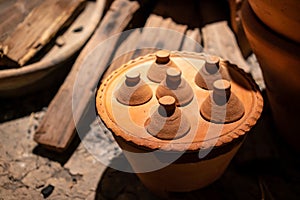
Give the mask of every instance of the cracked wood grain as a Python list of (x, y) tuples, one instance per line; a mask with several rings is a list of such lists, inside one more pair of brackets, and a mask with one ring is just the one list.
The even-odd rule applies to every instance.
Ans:
[(85, 4), (84, 0), (47, 0), (42, 3), (33, 9), (27, 16), (22, 23), (18, 24), (17, 28), (2, 42), (2, 46), (8, 47), (7, 53), (2, 54), (0, 58), (0, 65), (5, 66), (9, 65), (22, 66), (28, 61), (50, 41), (56, 34), (60, 30), (69, 24), (79, 13), (83, 9)]
[[(81, 66), (84, 62), (85, 57), (101, 42), (113, 35), (122, 31), (127, 25), (139, 7), (138, 3), (135, 1), (121, 0), (115, 0), (110, 9), (106, 14), (96, 31), (77, 59), (70, 73), (49, 106), (47, 111), (35, 135), (34, 140), (38, 143), (48, 148), (50, 148), (56, 151), (62, 151), (66, 150), (75, 134), (75, 125), (73, 117), (72, 104), (76, 108), (75, 115), (79, 117), (83, 115), (93, 95), (93, 91), (97, 84), (102, 72), (104, 71), (110, 55), (114, 50), (114, 45), (117, 41), (113, 41), (107, 48), (99, 53), (100, 57), (98, 56), (90, 57), (84, 69), (81, 74), (77, 74)], [(82, 87), (80, 91), (77, 91), (80, 98), (77, 102), (72, 102), (72, 94), (77, 75), (80, 76)]]

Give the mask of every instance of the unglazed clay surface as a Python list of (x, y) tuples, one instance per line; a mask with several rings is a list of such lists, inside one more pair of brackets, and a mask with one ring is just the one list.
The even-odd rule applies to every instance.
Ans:
[(237, 96), (236, 97), (235, 93), (231, 92), (231, 85), (229, 81), (222, 79), (215, 81), (213, 85), (213, 90), (203, 103), (200, 110), (202, 116), (207, 120), (216, 123), (229, 123), (234, 122), (238, 120), (243, 116), (244, 112), (244, 106)]
[(299, 44), (300, 42), (300, 36), (299, 32), (300, 24), (300, 14), (299, 16), (300, 5), (299, 0), (275, 0), (277, 1), (269, 0), (249, 0), (249, 4), (250, 4), (255, 13), (262, 22), (277, 33), (278, 33), (289, 39), (293, 40)]
[[(145, 124), (159, 106), (158, 100), (156, 97), (156, 91), (159, 86), (159, 84), (150, 80), (147, 75), (149, 70), (152, 66), (156, 59), (155, 54), (150, 54), (131, 61), (112, 73), (103, 83), (98, 91), (96, 99), (97, 109), (99, 114), (107, 126), (118, 136), (137, 145), (152, 149), (159, 149), (169, 151), (199, 150), (201, 148), (206, 148), (216, 146), (220, 146), (233, 140), (246, 133), (255, 124), (261, 113), (263, 104), (262, 98), (253, 80), (242, 71), (235, 66), (221, 59), (220, 64), (227, 72), (230, 76), (231, 90), (244, 106), (244, 112), (241, 118), (230, 123), (223, 124), (211, 122), (200, 115), (200, 109), (206, 98), (210, 95), (210, 91), (200, 88), (195, 82), (195, 76), (200, 69), (204, 66), (206, 54), (197, 54), (185, 52), (170, 52), (170, 61), (174, 63), (181, 71), (181, 76), (191, 87), (193, 96), (192, 100), (185, 105), (178, 108), (187, 119), (190, 124), (190, 129), (184, 136), (171, 140), (165, 140), (155, 137), (147, 131)], [(150, 100), (143, 104), (136, 106), (130, 106), (120, 103), (116, 98), (114, 94), (125, 80), (125, 74), (129, 72), (136, 72), (140, 73), (140, 77), (152, 90), (153, 96)]]
[(149, 133), (155, 137), (162, 139), (175, 139), (181, 137), (186, 134), (189, 130), (190, 128), (190, 124), (186, 116), (181, 111), (179, 108), (177, 108), (175, 103), (176, 101), (174, 97), (170, 96), (164, 96), (159, 99), (159, 104), (160, 104), (150, 118), (147, 119), (145, 123), (145, 127)]
[(135, 71), (133, 72), (129, 72), (125, 74), (126, 78), (119, 89), (116, 91), (115, 96), (118, 101), (123, 104), (126, 105), (134, 106), (146, 103), (148, 101), (152, 98), (152, 93), (151, 89), (140, 77), (140, 73)]
[(158, 99), (164, 96), (168, 95), (174, 97), (176, 101), (176, 105), (180, 106), (184, 106), (191, 102), (193, 98), (194, 94), (192, 89), (188, 82), (182, 77), (182, 72), (179, 70), (171, 68), (167, 69), (165, 78), (162, 81), (158, 87), (156, 91), (156, 96)]
[(170, 59), (170, 52), (168, 51), (158, 51), (155, 55), (155, 59), (152, 63), (149, 70), (148, 69), (147, 75), (148, 79), (154, 82), (159, 83), (163, 80), (165, 79), (167, 69), (172, 68), (178, 69), (177, 65)]
[[(123, 66), (106, 79), (98, 90), (96, 104), (98, 112), (108, 128), (112, 130), (115, 138), (133, 169), (138, 175), (140, 179), (147, 187), (158, 195), (164, 196), (165, 192), (171, 191), (176, 192), (191, 191), (208, 185), (220, 177), (243, 141), (245, 135), (256, 122), (262, 111), (263, 101), (255, 83), (245, 72), (225, 61), (221, 60), (219, 64), (230, 76), (230, 82), (225, 80), (215, 81), (213, 92), (199, 87), (195, 82), (195, 76), (204, 65), (206, 55), (184, 52), (170, 52), (169, 61), (179, 66), (175, 71), (173, 67), (166, 67), (164, 80), (159, 84), (147, 78), (147, 73), (151, 71), (157, 55), (151, 54), (133, 60)], [(124, 74), (138, 74), (152, 90), (153, 96), (150, 100), (141, 105), (131, 106), (125, 105), (119, 102), (114, 95), (126, 78)], [(221, 107), (217, 107), (218, 116), (223, 116), (222, 123), (214, 122), (215, 116), (213, 112), (206, 118), (200, 114), (200, 109), (206, 104), (212, 93), (220, 94), (225, 93), (226, 100)], [(211, 103), (208, 108), (215, 110), (218, 105)], [(227, 119), (227, 104), (233, 108), (228, 109), (231, 118)], [(239, 104), (236, 116), (234, 105)], [(180, 86), (185, 89), (176, 94)], [(200, 157), (200, 152), (209, 153)], [(166, 90), (158, 89), (164, 86)]]
[(217, 80), (221, 79), (230, 80), (230, 77), (227, 70), (222, 66), (220, 66), (220, 58), (215, 56), (207, 56), (204, 66), (199, 70), (195, 77), (195, 83), (200, 87), (204, 89), (209, 89), (209, 90), (213, 89), (213, 83)]
[(242, 8), (243, 25), (245, 32), (253, 51), (256, 55), (261, 67), (266, 85), (266, 89), (272, 112), (275, 123), (279, 131), (286, 140), (296, 151), (300, 152), (299, 142), (300, 138), (299, 134), (300, 130), (299, 124), (300, 118), (299, 114), (300, 110), (299, 101), (300, 103), (300, 83), (299, 85), (300, 73), (299, 67), (300, 65), (300, 56), (299, 58), (300, 47), (299, 43), (294, 42), (279, 35), (267, 27), (258, 19), (248, 3), (245, 2)]

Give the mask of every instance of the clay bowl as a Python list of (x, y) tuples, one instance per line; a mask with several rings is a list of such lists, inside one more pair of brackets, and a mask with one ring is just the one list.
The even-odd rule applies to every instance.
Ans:
[(299, 151), (299, 135), (300, 129), (299, 125), (300, 117), (299, 112), (300, 114), (300, 86), (299, 82), (300, 78), (300, 59), (299, 55), (300, 49), (300, 45), (280, 36), (263, 25), (255, 15), (255, 14), (247, 2), (242, 9), (242, 19), (246, 35), (253, 50), (256, 55), (261, 67), (266, 85), (267, 94), (271, 107), (273, 113), (273, 117), (275, 121), (279, 131), (294, 148)]
[(299, 35), (300, 27), (300, 17), (299, 12), (300, 8), (300, 4), (298, 0), (275, 0), (277, 1), (269, 0), (249, 0), (250, 5), (255, 13), (262, 22), (276, 32), (296, 42), (300, 43), (300, 33)]
[[(112, 132), (117, 142), (122, 149), (124, 154), (142, 182), (152, 191), (162, 196), (168, 192), (184, 192), (198, 189), (212, 183), (220, 177), (244, 140), (246, 134), (259, 118), (263, 107), (263, 99), (252, 78), (236, 66), (220, 59), (219, 65), (229, 74), (230, 81), (220, 80), (222, 85), (214, 84), (214, 89), (210, 90), (199, 87), (195, 81), (196, 75), (205, 64), (207, 55), (185, 52), (171, 52), (169, 58), (174, 65), (170, 67), (166, 71), (165, 79), (158, 83), (151, 81), (147, 76), (148, 72), (156, 62), (157, 57), (154, 53), (140, 57), (125, 64), (115, 71), (103, 81), (97, 92), (96, 99), (96, 108), (101, 119)], [(241, 111), (235, 119), (226, 116), (235, 116), (235, 110), (225, 111), (224, 121), (220, 121), (201, 106), (212, 100), (214, 92), (223, 87), (231, 92), (228, 103), (233, 95), (241, 105)], [(177, 81), (179, 76), (183, 79), (176, 86), (190, 88), (191, 92), (186, 93), (189, 89), (181, 91), (178, 98), (171, 96), (177, 92), (167, 92), (166, 96), (158, 97), (157, 92), (162, 92), (161, 88), (166, 86), (171, 80)], [(132, 98), (128, 103), (118, 100), (122, 87), (125, 87), (128, 95), (132, 94)], [(141, 85), (141, 89), (134, 93), (129, 90), (134, 81)], [(144, 93), (141, 98), (136, 98), (136, 94)], [(123, 84), (128, 81), (127, 89)], [(181, 73), (175, 73), (179, 69)], [(182, 92), (184, 97), (179, 96)]]

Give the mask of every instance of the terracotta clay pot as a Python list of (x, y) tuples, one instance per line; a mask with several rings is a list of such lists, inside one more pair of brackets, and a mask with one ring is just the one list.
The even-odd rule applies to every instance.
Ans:
[[(163, 84), (152, 81), (147, 77), (156, 59), (156, 54), (150, 54), (131, 61), (123, 65), (104, 80), (97, 92), (96, 103), (98, 114), (106, 125), (112, 132), (116, 140), (135, 172), (146, 187), (157, 194), (162, 196), (168, 192), (184, 192), (198, 189), (207, 185), (218, 179), (223, 173), (244, 140), (246, 134), (256, 122), (262, 112), (263, 100), (258, 88), (252, 78), (236, 66), (220, 59), (219, 65), (227, 72), (229, 81), (221, 80), (214, 85), (214, 89), (210, 90), (204, 89), (198, 86), (195, 81), (195, 76), (204, 65), (207, 55), (187, 52), (170, 52), (169, 59), (178, 67), (180, 73), (171, 72), (175, 69), (170, 65), (171, 70), (165, 69), (167, 79), (170, 74), (176, 75), (168, 78), (174, 78), (174, 82), (185, 80), (191, 89), (192, 97), (185, 105), (176, 104), (176, 96), (168, 94), (157, 96), (157, 89)], [(121, 103), (117, 100), (119, 90), (126, 79), (127, 73), (139, 72), (141, 79), (151, 88), (153, 95), (151, 99), (139, 105), (134, 106)], [(211, 112), (204, 118), (201, 113), (202, 107), (206, 105), (205, 101), (214, 102), (209, 106), (216, 105), (211, 108)], [(223, 114), (225, 121), (214, 122), (214, 111), (218, 116)], [(236, 111), (229, 102), (240, 104), (240, 108)], [(231, 108), (225, 110), (227, 103)], [(190, 90), (185, 94), (190, 96)]]
[(273, 30), (278, 33), (296, 42), (300, 43), (300, 33), (299, 35), (300, 27), (300, 17), (299, 12), (300, 8), (300, 4), (299, 0), (249, 0), (250, 5), (255, 13), (261, 21)]
[(242, 18), (245, 31), (247, 37), (253, 50), (256, 55), (261, 67), (266, 85), (266, 88), (268, 97), (276, 124), (280, 132), (293, 147), (299, 151), (300, 149), (299, 143), (300, 137), (299, 135), (300, 131), (299, 121), (300, 123), (300, 86), (299, 82), (300, 78), (300, 45), (282, 37), (268, 29), (256, 16), (248, 3), (245, 3), (242, 9)]

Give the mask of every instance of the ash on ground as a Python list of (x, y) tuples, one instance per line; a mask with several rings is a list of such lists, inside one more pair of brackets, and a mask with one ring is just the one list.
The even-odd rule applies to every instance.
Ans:
[(106, 128), (102, 121), (98, 118), (96, 118), (90, 126), (90, 129), (87, 134), (82, 141), (83, 144), (92, 155), (99, 161), (107, 166), (109, 166), (112, 160), (122, 154), (122, 150), (121, 150), (113, 137), (112, 133)]

